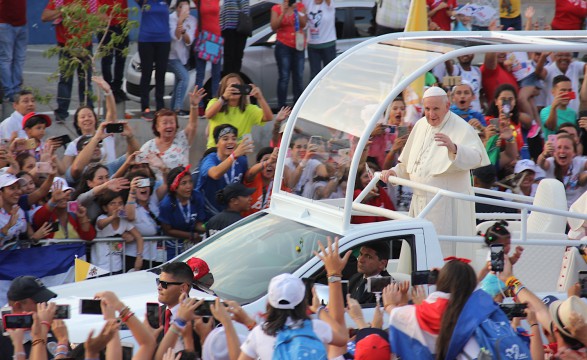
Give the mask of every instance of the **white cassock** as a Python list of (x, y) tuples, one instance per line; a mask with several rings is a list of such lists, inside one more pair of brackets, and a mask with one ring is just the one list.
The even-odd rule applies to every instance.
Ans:
[[(417, 121), (399, 158), (399, 163), (393, 169), (398, 177), (409, 179), (416, 182), (452, 191), (473, 195), (470, 170), (490, 164), (485, 148), (475, 129), (459, 116), (449, 111), (440, 125), (435, 127), (431, 126), (424, 117)], [(449, 235), (473, 236), (475, 232), (475, 208), (473, 202), (459, 200), (443, 197), (429, 212), (425, 218), (433, 223), (438, 234)], [(411, 216), (417, 216), (431, 200), (435, 194), (413, 189), (413, 195), (409, 212)], [(448, 136), (457, 147), (457, 154), (449, 154), (447, 147), (438, 145), (434, 138), (436, 133), (442, 133)], [(453, 255), (455, 247), (442, 244), (444, 256)]]

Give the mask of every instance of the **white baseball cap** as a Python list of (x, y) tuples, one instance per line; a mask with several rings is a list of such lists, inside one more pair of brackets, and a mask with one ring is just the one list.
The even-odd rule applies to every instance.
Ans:
[[(202, 349), (202, 360), (230, 360), (228, 349), (227, 340), (224, 327), (217, 327), (210, 332), (206, 338), (203, 344)], [(242, 344), (246, 339), (242, 334), (237, 334), (240, 343)]]
[(305, 287), (301, 279), (288, 273), (284, 273), (276, 276), (271, 279), (268, 290), (268, 301), (271, 306), (278, 309), (293, 309), (304, 300), (305, 294)]
[(0, 188), (4, 188), (4, 187), (12, 185), (17, 182), (19, 182), (21, 186), (25, 184), (27, 180), (19, 178), (18, 178), (12, 174), (6, 173), (2, 175), (0, 175)]
[(537, 179), (541, 179), (545, 177), (546, 175), (544, 171), (531, 160), (527, 159), (524, 159), (517, 161), (515, 166), (514, 169), (514, 174), (518, 174), (524, 171), (529, 170), (533, 171), (536, 175), (535, 178)]

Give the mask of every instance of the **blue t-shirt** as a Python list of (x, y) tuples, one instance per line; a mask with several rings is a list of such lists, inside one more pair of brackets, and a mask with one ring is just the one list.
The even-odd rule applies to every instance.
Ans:
[(144, 0), (141, 12), (141, 20), (138, 41), (141, 42), (170, 42), (171, 38), (169, 30), (169, 6), (167, 1), (159, 0)]
[(464, 111), (460, 109), (455, 105), (451, 105), (450, 107), (450, 111), (460, 116), (466, 121), (468, 122), (473, 119), (477, 119), (481, 124), (482, 126), (486, 127), (487, 125), (484, 115), (471, 109)]
[(193, 232), (197, 222), (204, 222), (205, 218), (204, 201), (202, 196), (198, 191), (194, 189), (190, 200), (186, 206), (182, 206), (176, 198), (168, 193), (159, 204), (159, 216), (158, 218), (161, 223), (169, 225), (174, 229), (187, 232)]
[(216, 201), (216, 192), (222, 189), (231, 183), (237, 183), (242, 182), (244, 175), (248, 168), (247, 157), (245, 156), (238, 157), (227, 172), (217, 180), (208, 177), (208, 171), (213, 167), (219, 165), (221, 161), (216, 153), (211, 153), (204, 158), (200, 164), (199, 169), (199, 175), (196, 189), (200, 191), (204, 197), (205, 201), (205, 208), (208, 219), (225, 209), (225, 206), (220, 204)]

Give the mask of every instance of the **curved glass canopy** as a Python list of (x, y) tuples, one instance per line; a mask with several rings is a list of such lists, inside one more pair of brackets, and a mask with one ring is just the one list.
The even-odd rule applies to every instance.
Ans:
[[(308, 86), (294, 108), (284, 131), (276, 170), (271, 211), (295, 217), (306, 223), (318, 223), (334, 232), (343, 233), (350, 227), (351, 207), (357, 174), (364, 172), (359, 166), (370, 137), (377, 123), (382, 121), (387, 108), (395, 97), (407, 90), (414, 96), (423, 83), (417, 80), (437, 65), (461, 55), (495, 52), (528, 51), (587, 51), (587, 32), (534, 31), (530, 32), (422, 32), (389, 34), (366, 41), (345, 52), (326, 67)], [(338, 186), (328, 186), (336, 181)]]

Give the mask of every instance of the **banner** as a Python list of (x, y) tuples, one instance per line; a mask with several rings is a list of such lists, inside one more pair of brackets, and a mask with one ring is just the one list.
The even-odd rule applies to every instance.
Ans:
[(6, 295), (12, 280), (17, 277), (23, 275), (30, 275), (40, 278), (47, 287), (59, 285), (74, 281), (74, 261), (76, 256), (85, 258), (85, 243), (77, 243), (73, 244), (59, 244), (32, 248), (0, 251), (0, 306), (7, 304), (7, 299)]

